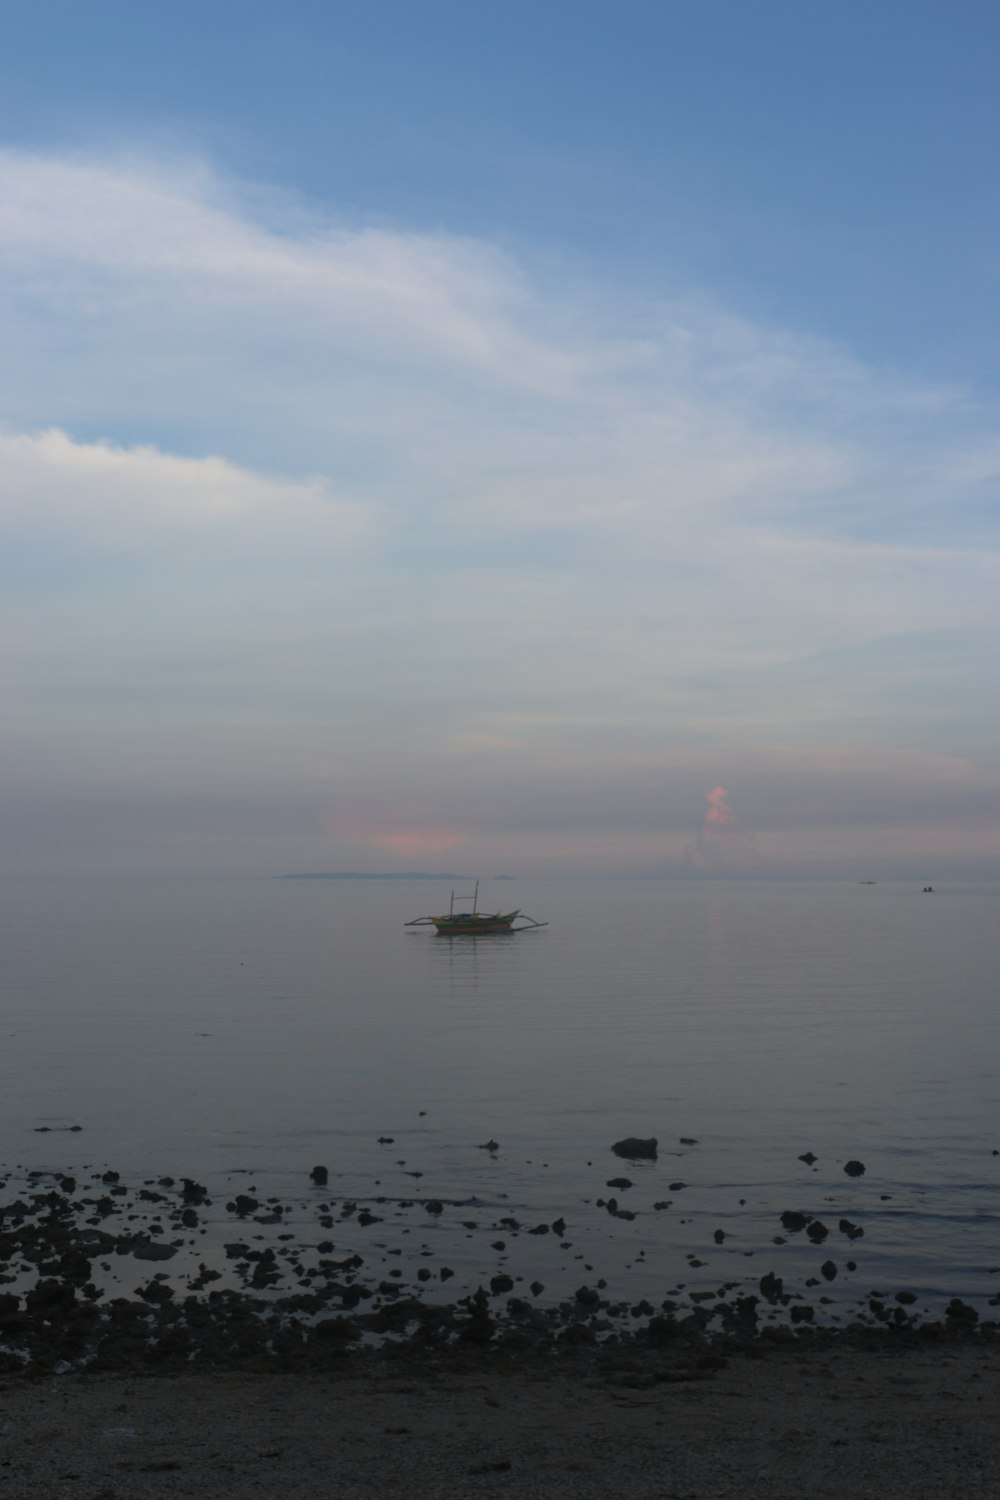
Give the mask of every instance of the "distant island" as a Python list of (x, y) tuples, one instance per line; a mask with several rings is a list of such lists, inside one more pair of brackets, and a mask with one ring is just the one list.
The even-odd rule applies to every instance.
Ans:
[(385, 872), (375, 873), (353, 872), (321, 872), (293, 873), (275, 877), (280, 879), (309, 880), (439, 880), (470, 881), (476, 878), (472, 876), (447, 872), (431, 872), (411, 871), (409, 872)]

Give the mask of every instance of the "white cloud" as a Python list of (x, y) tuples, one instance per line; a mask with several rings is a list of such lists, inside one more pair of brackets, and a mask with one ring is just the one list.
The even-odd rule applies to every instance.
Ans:
[(273, 541), (283, 533), (293, 536), (298, 546), (328, 546), (332, 540), (343, 542), (374, 529), (377, 520), (371, 509), (336, 495), (322, 477), (296, 483), (256, 473), (218, 457), (192, 459), (163, 452), (151, 445), (128, 448), (106, 442), (80, 443), (61, 430), (54, 428), (35, 434), (0, 432), (0, 524), (19, 532), (45, 536), (63, 546), (70, 542), (83, 547), (130, 548), (161, 543), (173, 532), (225, 530), (246, 536), (249, 529)]
[(439, 357), (524, 389), (559, 388), (583, 367), (576, 358), (525, 334), (511, 315), (524, 293), (515, 267), (497, 252), (470, 240), (295, 222), (295, 235), (248, 220), (223, 184), (203, 166), (151, 165), (126, 159), (110, 165), (85, 159), (40, 157), (0, 151), (0, 245), (31, 287), (71, 267), (73, 280), (57, 282), (67, 312), (130, 310), (138, 302), (165, 296), (215, 318), (223, 316), (305, 319), (307, 331), (378, 346), (391, 358)]

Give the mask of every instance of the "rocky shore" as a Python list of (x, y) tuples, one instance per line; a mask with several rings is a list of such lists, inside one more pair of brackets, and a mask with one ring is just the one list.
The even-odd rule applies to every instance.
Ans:
[[(418, 1353), (461, 1345), (518, 1350), (630, 1347), (661, 1351), (780, 1344), (801, 1335), (827, 1336), (832, 1330), (931, 1339), (998, 1330), (992, 1311), (1000, 1296), (984, 1299), (982, 1308), (956, 1295), (929, 1312), (909, 1287), (869, 1287), (849, 1301), (829, 1295), (840, 1271), (855, 1272), (861, 1226), (842, 1216), (828, 1220), (792, 1208), (777, 1215), (776, 1247), (796, 1237), (815, 1254), (816, 1272), (797, 1285), (770, 1268), (716, 1283), (664, 1283), (666, 1295), (621, 1297), (575, 1247), (564, 1219), (529, 1224), (478, 1200), (396, 1199), (378, 1196), (364, 1203), (329, 1197), (326, 1168), (310, 1171), (306, 1205), (263, 1196), (246, 1176), (229, 1198), (188, 1177), (125, 1182), (116, 1170), (11, 1172), (0, 1186), (0, 1374), (211, 1369), (294, 1372), (336, 1368), (348, 1352), (391, 1343)], [(557, 1296), (531, 1271), (518, 1272), (507, 1262), (515, 1241), (561, 1257), (572, 1279)], [(440, 1253), (442, 1245), (458, 1248), (458, 1234), (488, 1256), (485, 1275), (458, 1274)], [(613, 1197), (597, 1199), (596, 1208), (629, 1226), (636, 1216)], [(631, 1138), (612, 1147), (622, 1157), (638, 1160), (656, 1144)], [(606, 1184), (621, 1194), (632, 1184), (621, 1176)], [(863, 1163), (849, 1161), (847, 1176), (864, 1174)], [(689, 1252), (690, 1275), (706, 1263)], [(452, 1238), (433, 1237), (447, 1221)], [(844, 1247), (834, 1260), (833, 1237)]]
[[(0, 1185), (0, 1490), (5, 1500), (142, 1500), (146, 1497), (293, 1494), (303, 1500), (403, 1494), (435, 1500), (474, 1495), (598, 1497), (617, 1492), (653, 1500), (781, 1500), (786, 1497), (992, 1496), (1000, 1493), (1000, 1465), (991, 1416), (1000, 1392), (1000, 1330), (988, 1312), (956, 1296), (927, 1317), (913, 1291), (870, 1288), (833, 1322), (823, 1262), (801, 1288), (769, 1268), (707, 1290), (677, 1286), (656, 1301), (616, 1299), (593, 1266), (568, 1294), (552, 1297), (539, 1280), (503, 1269), (512, 1239), (570, 1249), (572, 1230), (558, 1217), (540, 1226), (470, 1201), (333, 1198), (322, 1167), (303, 1174), (306, 1197), (296, 1204), (261, 1194), (247, 1173), (230, 1197), (192, 1179), (167, 1177), (128, 1182), (110, 1168), (77, 1172), (13, 1170)], [(495, 1256), (495, 1270), (474, 1287), (412, 1231), (451, 1219)], [(855, 1222), (788, 1209), (779, 1216), (775, 1245), (797, 1236), (838, 1270), (828, 1243), (834, 1235), (852, 1256), (862, 1235)], [(598, 1208), (630, 1225), (624, 1176)], [(635, 1140), (618, 1157), (642, 1160)]]

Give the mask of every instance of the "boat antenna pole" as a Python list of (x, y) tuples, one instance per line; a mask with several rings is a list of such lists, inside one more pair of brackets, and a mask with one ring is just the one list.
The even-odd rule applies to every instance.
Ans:
[(478, 891), (479, 881), (477, 877), (475, 884), (473, 903), (473, 916), (478, 912)]

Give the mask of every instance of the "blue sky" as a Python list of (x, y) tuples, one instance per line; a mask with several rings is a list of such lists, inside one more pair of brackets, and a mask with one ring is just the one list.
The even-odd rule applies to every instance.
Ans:
[(0, 474), (8, 720), (6, 868), (265, 873), (286, 868), (512, 868), (523, 873), (984, 875), (1000, 869), (996, 659), (998, 407), (997, 8), (975, 3), (526, 3), (58, 4), (41, 2), (7, 16), (0, 74)]

